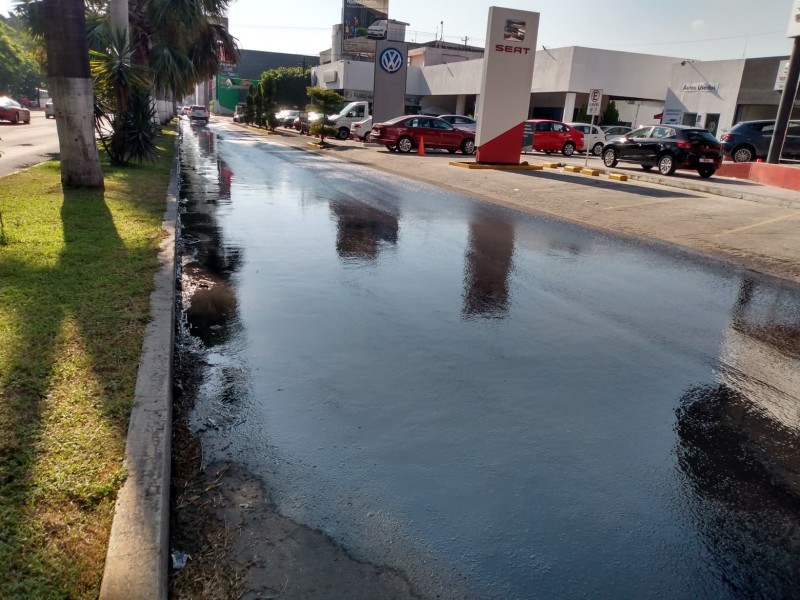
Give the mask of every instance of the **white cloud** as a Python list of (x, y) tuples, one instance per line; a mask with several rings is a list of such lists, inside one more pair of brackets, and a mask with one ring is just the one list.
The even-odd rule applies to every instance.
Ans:
[(694, 30), (700, 30), (705, 29), (707, 24), (705, 20), (703, 19), (696, 19), (698, 20), (694, 20), (691, 24), (691, 28)]

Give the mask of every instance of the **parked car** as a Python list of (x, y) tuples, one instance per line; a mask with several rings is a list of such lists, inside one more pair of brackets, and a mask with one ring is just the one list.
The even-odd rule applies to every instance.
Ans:
[(282, 116), (278, 118), (278, 126), (288, 128), (292, 128), (294, 124), (295, 119), (299, 117), (300, 111), (298, 110), (284, 110), (279, 112), (281, 112)]
[(439, 118), (443, 119), (449, 123), (461, 129), (469, 130), (475, 133), (477, 125), (477, 121), (470, 117), (462, 115), (440, 115)]
[(293, 128), (302, 133), (308, 133), (308, 128), (309, 124), (314, 122), (322, 116), (321, 113), (300, 111), (293, 123)]
[(204, 106), (200, 105), (191, 105), (187, 110), (186, 114), (191, 121), (200, 121), (208, 124), (209, 118), (209, 114), (207, 110)]
[(696, 169), (701, 177), (707, 178), (713, 175), (722, 163), (722, 145), (710, 132), (701, 128), (676, 125), (656, 125), (641, 128), (633, 131), (623, 137), (614, 139), (605, 145), (603, 151), (603, 161), (606, 167), (613, 168), (620, 161), (640, 164), (645, 171), (657, 167), (662, 175), (672, 175), (676, 169)]
[(30, 124), (30, 111), (22, 106), (14, 100), (8, 97), (0, 97), (0, 120), (10, 121), (11, 123), (16, 124), (21, 122), (26, 124)]
[(532, 119), (525, 122), (533, 124), (533, 132), (532, 149), (550, 154), (554, 152), (560, 152), (565, 156), (571, 156), (575, 151), (582, 150), (584, 146), (584, 137), (582, 133), (563, 122), (543, 119)]
[(51, 100), (47, 100), (44, 106), (44, 111), (46, 119), (47, 118), (55, 118), (54, 108), (53, 101)]
[(602, 150), (606, 142), (606, 134), (599, 126), (585, 123), (568, 123), (568, 125), (584, 134), (584, 149), (588, 149), (593, 155), (598, 156), (602, 154)]
[(601, 126), (601, 130), (603, 130), (606, 136), (606, 142), (610, 141), (614, 137), (618, 137), (624, 136), (633, 131), (632, 127), (616, 125), (610, 126)]
[(245, 103), (238, 103), (235, 107), (234, 111), (233, 118), (232, 117), (233, 122), (243, 122), (244, 114), (246, 107)]
[(470, 131), (455, 127), (443, 119), (436, 117), (416, 115), (405, 115), (374, 125), (370, 134), (372, 141), (383, 144), (388, 150), (406, 153), (419, 146), (423, 139), (425, 148), (445, 149), (452, 153), (458, 150), (467, 155), (473, 154), (475, 150), (474, 133)]
[[(765, 159), (767, 157), (774, 130), (775, 120), (755, 120), (742, 122), (733, 126), (731, 130), (721, 136), (722, 147), (724, 155), (729, 157), (735, 162), (746, 162), (753, 161), (759, 158)], [(782, 157), (789, 158), (800, 158), (800, 121), (790, 121), (782, 152)]]
[(352, 123), (350, 130), (350, 135), (365, 142), (371, 142), (372, 120), (373, 120), (371, 116), (363, 120)]

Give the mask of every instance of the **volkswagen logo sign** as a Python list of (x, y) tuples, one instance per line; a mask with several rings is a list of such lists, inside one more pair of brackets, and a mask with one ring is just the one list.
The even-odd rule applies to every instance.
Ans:
[(403, 56), (401, 52), (394, 48), (387, 48), (381, 53), (379, 61), (382, 68), (389, 73), (394, 73), (401, 69), (403, 65)]

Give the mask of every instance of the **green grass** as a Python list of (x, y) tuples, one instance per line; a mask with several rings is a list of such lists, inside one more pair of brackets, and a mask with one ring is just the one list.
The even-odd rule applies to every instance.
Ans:
[(116, 495), (125, 477), (122, 465), (127, 427), (144, 330), (148, 317), (153, 275), (158, 266), (157, 249), (163, 233), (161, 224), (175, 140), (174, 129), (165, 128), (159, 140), (159, 158), (156, 162), (117, 170), (104, 163), (105, 191), (61, 191), (59, 163), (55, 160), (0, 180), (0, 211), (4, 225), (0, 234), (0, 598), (34, 600), (98, 597)]

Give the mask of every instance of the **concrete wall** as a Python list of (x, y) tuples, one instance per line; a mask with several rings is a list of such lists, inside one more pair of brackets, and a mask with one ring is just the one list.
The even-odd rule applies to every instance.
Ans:
[[(673, 65), (670, 76), (665, 107), (665, 122), (668, 114), (681, 115), (677, 122), (682, 123), (682, 114), (695, 113), (699, 115), (701, 125), (705, 125), (707, 114), (720, 114), (717, 136), (726, 131), (734, 124), (737, 108), (737, 101), (742, 75), (745, 65), (745, 58), (734, 60), (700, 62), (684, 61)], [(691, 91), (696, 84), (711, 84), (717, 89), (705, 91)]]
[[(631, 53), (580, 47), (567, 49), (573, 51), (569, 80), (566, 88), (556, 88), (579, 93), (588, 94), (589, 90), (598, 88), (603, 90), (604, 97), (616, 97), (636, 99), (664, 100), (673, 65), (680, 62), (682, 58)], [(539, 62), (541, 52), (537, 52), (537, 62)]]

